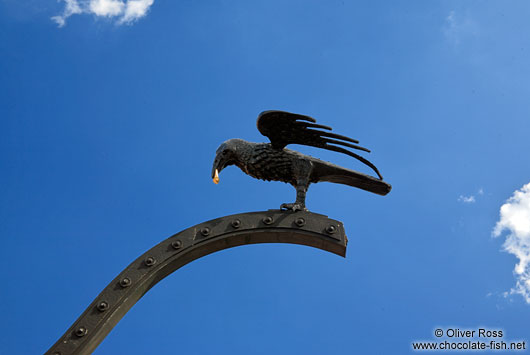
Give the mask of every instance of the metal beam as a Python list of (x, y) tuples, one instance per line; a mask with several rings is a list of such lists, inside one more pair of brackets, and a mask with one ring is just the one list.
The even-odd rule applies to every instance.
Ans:
[(196, 225), (172, 236), (152, 248), (134, 261), (105, 288), (61, 338), (45, 353), (51, 355), (90, 354), (137, 301), (158, 282), (184, 265), (203, 256), (225, 249), (242, 245), (262, 243), (287, 243), (305, 245), (321, 249), (345, 257), (347, 240), (342, 223), (322, 215), (309, 212), (291, 212), (276, 210), (246, 213), (222, 217)]

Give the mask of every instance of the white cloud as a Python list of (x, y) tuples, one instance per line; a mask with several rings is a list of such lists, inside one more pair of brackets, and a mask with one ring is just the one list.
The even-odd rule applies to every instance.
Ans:
[(64, 0), (66, 4), (62, 15), (54, 16), (51, 19), (57, 23), (59, 27), (63, 27), (65, 24), (65, 19), (75, 14), (79, 14), (83, 12), (83, 11), (77, 0)]
[(52, 20), (56, 22), (60, 28), (66, 24), (66, 19), (75, 14), (91, 14), (99, 17), (116, 18), (118, 24), (131, 23), (145, 16), (154, 2), (154, 0), (58, 0), (65, 2), (65, 8), (62, 14), (52, 17)]
[(526, 302), (530, 304), (530, 182), (514, 193), (500, 208), (500, 219), (497, 223), (493, 231), (493, 236), (497, 237), (501, 235), (503, 231), (509, 231), (503, 246), (504, 250), (516, 256), (519, 260), (514, 269), (514, 273), (517, 279), (515, 287), (510, 290), (509, 294), (520, 294), (525, 298)]
[(477, 200), (475, 200), (475, 196), (471, 195), (472, 196), (466, 196), (460, 195), (458, 199), (459, 202), (468, 203), (473, 203)]
[(476, 202), (476, 198), (483, 195), (484, 193), (484, 192), (483, 188), (480, 188), (477, 193), (476, 195), (472, 195), (466, 196), (464, 195), (460, 195), (457, 200), (459, 202), (466, 203), (471, 204), (469, 203), (474, 203)]
[(477, 24), (473, 20), (468, 17), (458, 15), (452, 10), (446, 18), (445, 24), (443, 28), (443, 32), (446, 38), (446, 40), (455, 46), (458, 46), (463, 40), (468, 38), (477, 36), (479, 31)]
[(119, 23), (126, 23), (131, 22), (145, 16), (151, 5), (153, 4), (154, 0), (129, 0), (126, 5), (126, 10), (125, 8), (124, 14)]
[(123, 8), (124, 10), (125, 4), (120, 0), (91, 0), (89, 4), (89, 8), (91, 13), (95, 14), (97, 16), (101, 16), (110, 17), (117, 16), (123, 13)]

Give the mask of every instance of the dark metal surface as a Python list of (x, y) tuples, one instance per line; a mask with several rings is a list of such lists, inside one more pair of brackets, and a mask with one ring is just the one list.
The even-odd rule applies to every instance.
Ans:
[(68, 330), (46, 353), (55, 355), (90, 354), (137, 301), (151, 288), (161, 280), (182, 266), (203, 256), (225, 249), (242, 245), (262, 243), (287, 243), (305, 245), (331, 252), (341, 256), (345, 256), (347, 240), (342, 223), (322, 215), (303, 211), (297, 212), (288, 212), (277, 210), (246, 213), (228, 216), (201, 223), (174, 235), (152, 248), (133, 262), (108, 285)]
[[(291, 184), (296, 190), (296, 199), (294, 203), (282, 204), (280, 208), (296, 211), (306, 209), (305, 205), (306, 193), (310, 184), (324, 181), (343, 184), (355, 187), (381, 195), (387, 195), (391, 189), (391, 185), (385, 182), (375, 165), (363, 157), (355, 153), (350, 149), (355, 149), (370, 152), (368, 149), (354, 144), (359, 142), (348, 137), (329, 132), (332, 128), (317, 124), (314, 118), (307, 116), (281, 111), (265, 111), (259, 115), (257, 123), (258, 130), (270, 139), (271, 143), (254, 143), (239, 139), (231, 139), (221, 144), (217, 150), (212, 169), (212, 177), (215, 183), (219, 182), (219, 173), (227, 166), (236, 165), (245, 173), (257, 179), (280, 181)], [(290, 144), (300, 144), (329, 150), (346, 154), (360, 161), (373, 169), (378, 176), (377, 178), (335, 165), (301, 153), (284, 148)]]

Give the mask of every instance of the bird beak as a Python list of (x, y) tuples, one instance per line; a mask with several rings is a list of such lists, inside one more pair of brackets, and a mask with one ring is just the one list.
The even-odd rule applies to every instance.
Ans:
[(218, 184), (220, 180), (219, 177), (219, 172), (223, 170), (225, 166), (225, 162), (223, 161), (222, 161), (221, 157), (217, 156), (214, 161), (212, 169), (212, 176), (211, 174), (212, 179), (215, 184)]

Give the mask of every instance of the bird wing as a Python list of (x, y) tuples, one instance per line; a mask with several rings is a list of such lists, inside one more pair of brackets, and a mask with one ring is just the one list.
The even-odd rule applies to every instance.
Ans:
[(382, 177), (377, 168), (369, 161), (363, 157), (343, 147), (351, 148), (368, 152), (371, 151), (356, 144), (360, 141), (344, 136), (329, 132), (333, 128), (323, 125), (317, 124), (315, 119), (309, 116), (302, 115), (281, 111), (272, 110), (263, 112), (258, 116), (257, 123), (257, 127), (261, 134), (269, 138), (273, 147), (277, 149), (282, 149), (289, 144), (299, 144), (321, 148), (346, 154), (355, 158), (372, 168), (382, 181)]

